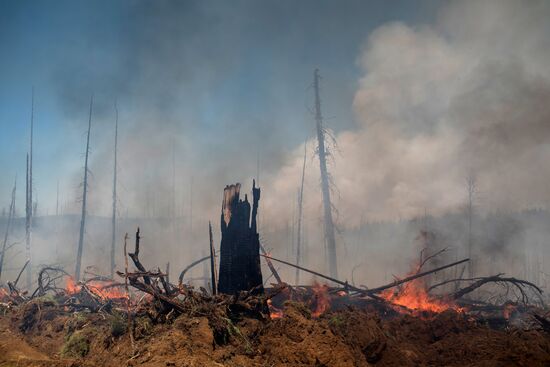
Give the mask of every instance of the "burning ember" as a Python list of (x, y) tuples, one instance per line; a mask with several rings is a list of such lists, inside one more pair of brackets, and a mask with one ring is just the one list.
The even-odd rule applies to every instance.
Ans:
[(66, 285), (66, 289), (67, 293), (68, 294), (72, 295), (77, 293), (80, 292), (81, 287), (77, 285), (72, 277), (67, 277)]
[[(311, 293), (306, 297), (303, 296), (299, 298), (304, 302), (308, 304), (309, 308), (310, 308), (312, 317), (317, 318), (322, 314), (330, 309), (330, 296), (328, 292), (329, 288), (328, 285), (315, 283), (311, 289)], [(269, 308), (270, 314), (271, 319), (275, 319), (282, 318), (284, 314), (283, 310), (280, 309), (273, 305), (272, 300), (268, 298), (267, 303)]]
[(323, 313), (327, 311), (330, 307), (330, 300), (328, 292), (328, 286), (325, 284), (321, 285), (315, 282), (313, 289), (314, 297), (313, 301), (315, 305), (315, 309), (312, 313), (312, 317), (319, 317)]
[[(122, 291), (122, 290), (115, 286), (113, 282), (90, 281), (86, 285), (89, 291), (90, 291), (99, 297), (104, 300), (115, 299), (126, 299), (127, 297), (126, 293)], [(67, 294), (72, 295), (76, 294), (80, 292), (82, 288), (82, 286), (76, 283), (72, 277), (67, 277), (66, 290)]]
[(271, 299), (268, 299), (267, 302), (269, 308), (270, 314), (271, 319), (275, 319), (282, 318), (283, 316), (283, 311), (279, 309), (272, 305), (272, 303)]
[(6, 289), (2, 288), (0, 288), (0, 299), (9, 295), (8, 291)]
[(383, 292), (380, 296), (389, 302), (397, 305), (405, 307), (411, 310), (420, 311), (426, 311), (438, 313), (442, 312), (448, 309), (452, 309), (460, 311), (459, 307), (453, 304), (434, 298), (428, 294), (425, 283), (421, 279), (417, 279), (404, 284), (396, 291), (393, 289), (389, 289)]

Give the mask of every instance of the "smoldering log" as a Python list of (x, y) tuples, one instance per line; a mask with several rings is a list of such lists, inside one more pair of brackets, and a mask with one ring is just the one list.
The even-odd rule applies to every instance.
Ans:
[(256, 219), (260, 194), (260, 189), (255, 187), (255, 181), (253, 181), (253, 204), (251, 208), (246, 194), (244, 200), (240, 200), (240, 191), (241, 187), (239, 183), (225, 187), (222, 205), (221, 224), (220, 266), (219, 271), (218, 293), (232, 294), (242, 291), (254, 290), (254, 293), (264, 293), (260, 261), (260, 251), (259, 235), (257, 231)]

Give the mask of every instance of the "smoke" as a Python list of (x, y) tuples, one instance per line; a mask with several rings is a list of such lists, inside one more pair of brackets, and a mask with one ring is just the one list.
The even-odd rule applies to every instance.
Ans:
[[(451, 3), (442, 10), (437, 24), (430, 26), (411, 26), (397, 22), (384, 25), (371, 33), (356, 62), (363, 71), (353, 102), (357, 125), (355, 129), (336, 134), (336, 143), (340, 150), (330, 168), (337, 192), (335, 202), (340, 214), (340, 225), (352, 227), (358, 225), (363, 216), (368, 220), (390, 220), (423, 215), (425, 210), (437, 214), (461, 209), (467, 199), (466, 178), (471, 174), (477, 178), (477, 199), (486, 210), (513, 210), (547, 203), (550, 198), (548, 183), (550, 176), (549, 158), (550, 120), (550, 75), (544, 61), (550, 58), (550, 27), (546, 20), (550, 14), (550, 4), (540, 1), (522, 3), (514, 1), (468, 1)], [(276, 174), (268, 207), (279, 219), (288, 208), (279, 204), (282, 195), (292, 195), (292, 190), (300, 180), (300, 147), (288, 159), (287, 165)], [(309, 167), (309, 182), (306, 198), (320, 202), (317, 167)], [(311, 205), (306, 216), (319, 217), (318, 207)]]
[[(77, 156), (75, 140), (84, 140), (90, 94), (95, 94), (91, 141), (89, 215), (110, 216), (113, 167), (114, 102), (119, 108), (119, 217), (138, 218), (118, 231), (132, 233), (143, 217), (154, 217), (159, 223), (143, 229), (144, 241), (157, 244), (162, 251), (146, 246), (160, 264), (173, 259), (172, 268), (182, 268), (204, 250), (208, 220), (219, 221), (223, 186), (240, 181), (247, 192), (260, 160), (260, 225), (265, 245), (289, 253), (290, 228), (301, 175), (304, 146), (300, 143), (307, 139), (304, 215), (304, 241), (310, 246), (308, 266), (322, 268), (321, 194), (313, 117), (306, 111), (314, 93), (308, 89), (315, 66), (321, 68), (323, 109), (327, 127), (334, 129), (330, 163), (336, 222), (341, 230), (351, 230), (366, 222), (387, 221), (461, 211), (467, 200), (466, 177), (476, 176), (476, 211), (506, 211), (547, 204), (550, 199), (548, 184), (550, 177), (550, 71), (546, 65), (550, 57), (550, 4), (543, 1), (472, 1), (445, 2), (435, 23), (428, 25), (389, 21), (367, 35), (361, 1), (348, 6), (328, 2), (312, 13), (310, 3), (232, 4), (201, 2), (137, 2), (117, 7), (106, 1), (87, 6), (64, 3), (53, 7), (80, 20), (78, 37), (42, 40), (51, 47), (55, 60), (50, 79), (62, 117), (61, 150), (67, 156)], [(403, 250), (403, 244), (416, 237), (417, 224), (394, 232), (391, 226), (380, 229), (381, 235), (369, 234), (373, 253), (378, 259)], [(61, 178), (62, 213), (78, 214), (82, 168), (74, 160), (63, 163), (63, 173), (70, 171), (70, 179)], [(528, 226), (502, 219), (501, 225), (488, 230), (495, 232), (486, 252), (532, 237)], [(86, 251), (107, 251), (110, 243), (101, 219), (90, 229)], [(368, 271), (371, 279), (387, 271), (389, 262), (380, 261)], [(352, 258), (360, 254), (340, 237), (339, 249)], [(53, 207), (54, 198), (37, 187), (45, 207)], [(75, 257), (68, 251), (77, 243), (73, 237), (65, 245), (67, 263)], [(177, 216), (176, 227), (157, 219)], [(502, 228), (518, 228), (502, 241)], [(356, 51), (352, 58), (344, 52), (351, 42)], [(86, 258), (93, 265), (102, 255)], [(46, 259), (47, 245), (38, 249)], [(77, 227), (65, 229), (76, 236)], [(386, 1), (375, 6), (385, 10)]]

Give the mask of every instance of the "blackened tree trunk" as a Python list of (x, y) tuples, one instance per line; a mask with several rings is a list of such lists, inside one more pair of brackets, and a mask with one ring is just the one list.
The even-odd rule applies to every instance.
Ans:
[(241, 187), (239, 183), (228, 186), (224, 189), (221, 218), (221, 238), (220, 255), (221, 253), (218, 289), (219, 293), (232, 294), (242, 291), (252, 291), (256, 293), (263, 293), (263, 284), (261, 271), (259, 250), (260, 246), (256, 219), (260, 194), (260, 189), (255, 187), (255, 182), (253, 182), (253, 202), (252, 209), (246, 195), (243, 201), (239, 199)]

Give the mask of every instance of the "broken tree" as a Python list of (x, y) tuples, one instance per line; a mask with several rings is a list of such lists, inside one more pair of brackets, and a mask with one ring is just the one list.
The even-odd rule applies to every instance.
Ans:
[(255, 181), (253, 181), (253, 201), (252, 210), (246, 194), (244, 200), (239, 200), (241, 184), (226, 186), (222, 203), (221, 224), (220, 268), (219, 272), (218, 289), (219, 293), (232, 294), (242, 291), (253, 291), (253, 293), (263, 293), (263, 284), (260, 263), (260, 257), (259, 253), (260, 247), (256, 218), (260, 196), (260, 189), (255, 187)]

